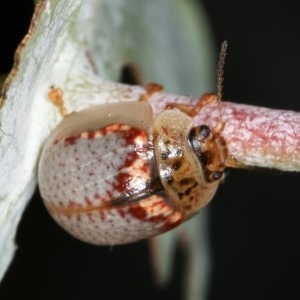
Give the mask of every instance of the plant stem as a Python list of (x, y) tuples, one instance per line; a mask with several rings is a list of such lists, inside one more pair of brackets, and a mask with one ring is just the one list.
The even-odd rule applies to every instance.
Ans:
[[(250, 166), (269, 168), (273, 168), (285, 171), (300, 171), (300, 113), (292, 111), (279, 110), (240, 104), (229, 102), (222, 102), (222, 119), (225, 124), (222, 134), (227, 143), (229, 153), (237, 162), (241, 167)], [(150, 102), (153, 108), (155, 114), (160, 113), (168, 103), (183, 103), (189, 105), (195, 105), (196, 101), (195, 98), (172, 95), (164, 93), (156, 93), (151, 97)], [(219, 119), (219, 111), (216, 103), (205, 106), (194, 119), (196, 125), (206, 124), (214, 128)]]

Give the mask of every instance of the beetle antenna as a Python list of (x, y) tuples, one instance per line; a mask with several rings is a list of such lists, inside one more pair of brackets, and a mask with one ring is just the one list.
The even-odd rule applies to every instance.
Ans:
[(222, 99), (222, 94), (223, 84), (224, 76), (223, 78), (224, 73), (225, 57), (226, 59), (227, 49), (228, 45), (226, 40), (222, 43), (221, 50), (219, 56), (218, 64), (217, 69), (217, 100), (220, 102)]
[(217, 69), (217, 98), (220, 115), (220, 123), (222, 128), (223, 128), (222, 115), (222, 104), (221, 106), (222, 94), (223, 84), (224, 76), (223, 78), (224, 72), (225, 59), (226, 57), (228, 44), (226, 40), (222, 43), (221, 48), (221, 50), (219, 56), (218, 64)]

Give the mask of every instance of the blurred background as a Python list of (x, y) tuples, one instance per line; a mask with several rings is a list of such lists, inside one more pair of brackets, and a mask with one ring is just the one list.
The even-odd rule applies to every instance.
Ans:
[[(299, 241), (300, 223), (300, 193), (297, 185), (300, 181), (300, 175), (269, 170), (229, 170), (225, 183), (221, 185), (217, 195), (210, 206), (210, 231), (212, 258), (212, 272), (208, 300), (300, 299), (300, 289), (297, 276), (300, 265), (300, 245)], [(110, 248), (89, 246), (75, 240), (63, 232), (50, 218), (44, 208), (37, 192), (27, 209), (21, 222), (17, 237), (18, 248), (15, 258), (0, 287), (0, 300), (6, 300), (30, 297), (30, 299), (88, 299), (92, 297), (99, 299), (116, 299), (121, 296), (133, 299), (152, 299), (177, 300), (182, 299), (181, 276), (184, 266), (180, 250), (177, 251), (173, 277), (169, 285), (164, 288), (155, 287), (146, 241), (126, 246)], [(225, 69), (225, 77), (223, 98), (231, 101), (275, 108), (300, 111), (299, 87), (300, 75), (300, 19), (296, 1), (246, 0), (205, 0), (200, 2), (205, 8), (213, 33), (217, 53), (222, 41), (226, 39), (229, 45)], [(33, 1), (24, 0), (17, 4), (1, 4), (1, 12), (10, 22), (0, 19), (0, 35), (1, 39), (0, 72), (9, 72), (13, 61), (13, 52), (27, 31), (33, 9)]]

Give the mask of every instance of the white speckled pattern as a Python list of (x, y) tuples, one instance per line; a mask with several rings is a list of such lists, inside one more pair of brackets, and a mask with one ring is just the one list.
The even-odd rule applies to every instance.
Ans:
[(80, 132), (64, 136), (63, 132), (64, 126), (68, 129), (68, 133), (73, 132), (69, 127), (68, 122), (62, 123), (49, 139), (43, 151), (39, 166), (39, 185), (41, 194), (47, 208), (57, 223), (74, 236), (84, 241), (94, 244), (119, 244), (131, 242), (158, 234), (170, 229), (181, 223), (183, 216), (182, 212), (169, 200), (161, 187), (154, 191), (152, 186), (154, 178), (158, 178), (152, 143), (147, 132), (143, 129), (131, 125), (117, 124), (104, 125), (101, 129)]

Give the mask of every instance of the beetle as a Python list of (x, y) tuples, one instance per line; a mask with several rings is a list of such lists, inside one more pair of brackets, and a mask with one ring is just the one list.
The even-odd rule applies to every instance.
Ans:
[(123, 244), (150, 237), (172, 229), (195, 214), (211, 200), (223, 176), (227, 154), (226, 144), (219, 132), (204, 125), (193, 127), (193, 118), (186, 113), (175, 108), (166, 109), (154, 118), (151, 106), (147, 101), (134, 102), (111, 103), (95, 106), (72, 114), (64, 118), (50, 136), (43, 150), (39, 164), (38, 177), (40, 192), (46, 207), (58, 224), (79, 239), (92, 244)]
[[(182, 104), (170, 104), (162, 112), (154, 116), (149, 100), (153, 93), (161, 92), (161, 86), (152, 84), (147, 87), (145, 95), (138, 101), (101, 104), (66, 116), (49, 137), (42, 152), (38, 169), (38, 179), (40, 192), (46, 207), (56, 222), (72, 235), (85, 242), (102, 245), (124, 244), (151, 237), (172, 229), (194, 215), (212, 199), (223, 176), (228, 156), (226, 143), (221, 135), (224, 125), (221, 120), (215, 128), (211, 128), (206, 125), (194, 126), (193, 118), (207, 104), (218, 101), (221, 112), (220, 95), (206, 94), (192, 107)], [(221, 89), (223, 66), (226, 47), (221, 51), (218, 71), (218, 93)], [(55, 103), (59, 102), (56, 98), (63, 93), (58, 93), (52, 88), (51, 94), (55, 94)]]

